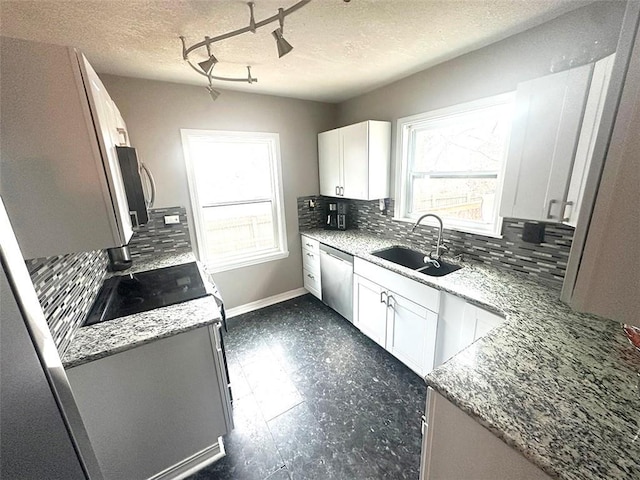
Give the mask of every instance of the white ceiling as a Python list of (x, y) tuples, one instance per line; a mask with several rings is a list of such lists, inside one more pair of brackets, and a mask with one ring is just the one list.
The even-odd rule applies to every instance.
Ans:
[[(586, 0), (390, 0), (313, 0), (309, 4), (285, 19), (284, 37), (295, 47), (291, 53), (279, 60), (271, 33), (278, 23), (268, 24), (254, 34), (248, 33), (213, 45), (213, 52), (220, 62), (215, 68), (215, 74), (223, 76), (246, 76), (246, 65), (252, 65), (252, 75), (260, 80), (255, 85), (216, 82), (215, 87), (330, 102), (339, 102), (532, 27), (591, 2)], [(190, 84), (206, 85), (205, 77), (198, 75), (182, 60), (179, 36), (184, 35), (190, 43), (201, 41), (205, 35), (214, 36), (248, 26), (249, 10), (244, 0), (89, 0), (62, 1), (0, 0), (0, 26), (3, 35), (80, 47), (98, 72)], [(297, 0), (254, 0), (256, 22), (274, 15), (279, 7), (289, 8)]]

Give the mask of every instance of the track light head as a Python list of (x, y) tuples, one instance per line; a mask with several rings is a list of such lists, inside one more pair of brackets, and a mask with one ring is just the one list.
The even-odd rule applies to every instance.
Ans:
[(198, 63), (199, 67), (202, 69), (205, 74), (209, 74), (210, 72), (218, 61), (216, 57), (212, 54), (211, 54), (209, 58), (207, 60)]
[(279, 59), (293, 50), (293, 47), (285, 40), (283, 36), (282, 29), (278, 28), (272, 32), (273, 37), (275, 38), (278, 52)]
[(220, 96), (221, 92), (213, 88), (213, 87), (211, 84), (206, 87), (206, 88), (213, 101), (216, 101), (219, 96)]

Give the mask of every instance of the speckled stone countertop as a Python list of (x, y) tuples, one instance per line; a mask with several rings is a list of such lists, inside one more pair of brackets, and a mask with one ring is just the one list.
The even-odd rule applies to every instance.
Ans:
[(523, 275), (474, 263), (465, 263), (461, 270), (439, 278), (429, 277), (370, 255), (373, 251), (401, 243), (353, 231), (342, 232), (314, 230), (300, 233), (439, 289), (461, 296), (473, 303), (503, 315), (507, 320), (500, 326), (427, 375), (425, 380), (429, 385), (518, 451), (552, 477), (571, 480), (640, 479), (640, 355), (625, 338), (620, 323), (590, 315), (576, 313), (559, 300), (559, 291), (537, 283)]
[[(208, 296), (193, 300), (115, 319), (94, 325), (78, 328), (63, 356), (63, 364), (65, 368), (70, 368), (133, 348), (158, 339), (178, 334), (196, 328), (220, 321), (219, 312), (214, 297)], [(135, 262), (130, 269), (115, 274), (128, 274), (196, 261), (192, 253), (176, 255), (172, 254), (160, 255), (149, 261)]]

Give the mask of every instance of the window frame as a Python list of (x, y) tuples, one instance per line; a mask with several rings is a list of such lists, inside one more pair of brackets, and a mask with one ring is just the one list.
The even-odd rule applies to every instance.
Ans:
[[(410, 160), (410, 144), (413, 137), (410, 133), (418, 127), (428, 125), (437, 122), (450, 122), (455, 120), (455, 116), (494, 106), (506, 104), (510, 106), (512, 113), (515, 100), (515, 91), (492, 96), (397, 119), (396, 154), (397, 163), (396, 168), (396, 182), (394, 220), (413, 223), (419, 218), (420, 214), (410, 214), (411, 200), (409, 196), (411, 190), (410, 183), (414, 177), (420, 176), (409, 170)], [(508, 153), (510, 130), (505, 141), (504, 158), (500, 169), (497, 174), (496, 200), (494, 206), (494, 221), (488, 229), (478, 228), (477, 222), (466, 221), (462, 219), (443, 218), (446, 229), (482, 235), (495, 238), (502, 238), (501, 231), (503, 218), (499, 215), (501, 198)], [(482, 177), (486, 173), (466, 171), (467, 172), (449, 172), (452, 175), (465, 178)], [(446, 172), (441, 172), (441, 176), (446, 176)], [(437, 225), (428, 221), (428, 225)]]
[[(289, 256), (287, 237), (282, 176), (282, 169), (280, 149), (280, 138), (278, 133), (213, 130), (189, 129), (181, 129), (182, 144), (187, 175), (187, 179), (198, 257), (213, 273), (231, 270), (285, 258)], [(268, 144), (270, 159), (272, 197), (263, 199), (257, 199), (220, 202), (204, 205), (200, 203), (197, 186), (194, 160), (191, 158), (190, 139), (196, 137), (212, 139), (219, 142), (260, 143)], [(237, 256), (228, 256), (218, 262), (208, 258), (206, 244), (205, 223), (203, 214), (204, 208), (208, 207), (242, 205), (267, 202), (272, 201), (272, 213), (274, 232), (274, 238), (277, 243), (276, 247), (271, 249), (258, 251), (251, 254), (244, 253)]]

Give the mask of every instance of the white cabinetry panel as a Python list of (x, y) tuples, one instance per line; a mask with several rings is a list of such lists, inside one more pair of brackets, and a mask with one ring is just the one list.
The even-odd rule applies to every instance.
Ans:
[(321, 290), (321, 274), (320, 259), (319, 242), (304, 235), (301, 235), (302, 252), (303, 262), (303, 276), (304, 288), (307, 290), (319, 299), (322, 299)]
[(437, 312), (439, 305), (439, 291), (356, 257), (354, 261), (354, 323), (360, 330), (379, 344), (419, 375), (424, 375), (433, 369), (438, 318)]
[(320, 189), (320, 195), (367, 200), (389, 197), (390, 139), (391, 126), (389, 122), (373, 121), (366, 121), (318, 134), (319, 173)]
[(561, 222), (564, 217), (565, 203), (568, 185), (579, 136), (593, 65), (589, 64), (581, 67), (550, 75), (519, 84), (516, 93), (516, 105), (510, 141), (500, 212), (500, 216), (536, 220)]
[(104, 135), (103, 127), (111, 122), (111, 113), (103, 108), (102, 97), (96, 96), (91, 81), (98, 78), (82, 56), (72, 48), (2, 37), (0, 56), (2, 108), (0, 112), (0, 137), (1, 163), (0, 190), (23, 254), (28, 259), (121, 246), (129, 241), (132, 231), (128, 208), (117, 159), (114, 165), (109, 164), (108, 149), (113, 148), (111, 134)]
[(386, 300), (387, 292), (379, 285), (357, 275), (354, 275), (354, 298), (355, 312), (354, 325), (358, 327), (361, 331), (384, 348), (386, 347), (387, 337), (387, 311)]

